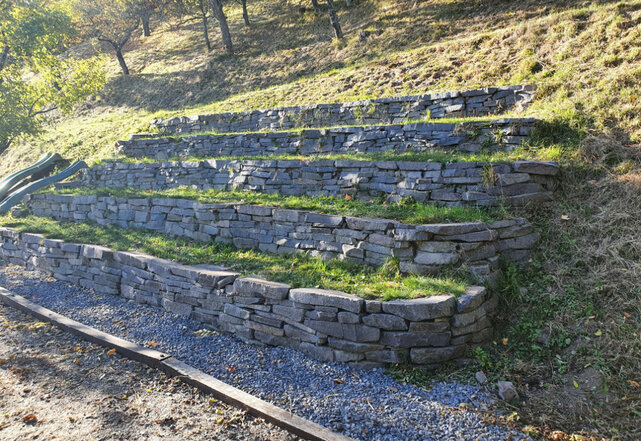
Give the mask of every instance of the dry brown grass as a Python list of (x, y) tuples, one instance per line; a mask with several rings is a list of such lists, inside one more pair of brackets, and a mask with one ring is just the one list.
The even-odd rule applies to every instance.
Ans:
[[(579, 157), (564, 172), (563, 194), (558, 195), (558, 202), (542, 213), (532, 215), (542, 228), (541, 261), (549, 279), (545, 284), (533, 284), (543, 288), (539, 302), (561, 305), (543, 321), (541, 328), (555, 338), (569, 338), (566, 344), (556, 341), (551, 344), (558, 346), (548, 356), (537, 362), (521, 357), (508, 369), (512, 375), (538, 379), (548, 387), (528, 391), (527, 399), (519, 411), (527, 422), (543, 427), (594, 435), (605, 438), (635, 440), (641, 436), (638, 425), (641, 408), (641, 322), (641, 161), (641, 145), (625, 145), (611, 137), (587, 138), (579, 150)], [(525, 319), (532, 305), (525, 304), (515, 309), (507, 323)], [(592, 378), (584, 383), (581, 379), (586, 376)]]

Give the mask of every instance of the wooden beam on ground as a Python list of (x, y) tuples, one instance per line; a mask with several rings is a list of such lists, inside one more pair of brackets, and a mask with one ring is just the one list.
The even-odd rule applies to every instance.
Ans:
[(225, 383), (169, 355), (150, 349), (103, 332), (68, 318), (45, 308), (5, 289), (0, 286), (0, 303), (17, 309), (104, 347), (112, 348), (125, 357), (144, 363), (152, 367), (157, 368), (223, 401), (236, 407), (244, 409), (254, 416), (261, 418), (298, 436), (313, 441), (355, 441), (351, 438), (335, 433), (328, 429), (251, 395)]

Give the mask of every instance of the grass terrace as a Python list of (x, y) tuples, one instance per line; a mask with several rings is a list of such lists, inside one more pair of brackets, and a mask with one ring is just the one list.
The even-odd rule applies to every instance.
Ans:
[(51, 193), (84, 196), (88, 195), (107, 196), (121, 198), (174, 198), (194, 200), (203, 203), (222, 203), (273, 206), (272, 207), (312, 211), (320, 213), (391, 219), (410, 224), (445, 223), (462, 222), (490, 222), (510, 217), (507, 208), (463, 207), (448, 207), (416, 202), (408, 198), (398, 203), (388, 203), (374, 204), (359, 200), (328, 197), (293, 196), (243, 191), (201, 190), (185, 187), (163, 190), (143, 190), (128, 188), (82, 188), (56, 190)]
[[(242, 161), (253, 160), (300, 160), (308, 162), (319, 160), (341, 160), (429, 162), (451, 163), (456, 162), (507, 162), (523, 160), (557, 161), (565, 155), (566, 149), (559, 146), (540, 148), (528, 147), (524, 147), (510, 151), (482, 151), (478, 153), (465, 153), (453, 151), (410, 151), (402, 153), (398, 153), (392, 150), (382, 153), (369, 154), (363, 153), (324, 154), (304, 156), (288, 154), (278, 155), (232, 156), (206, 156), (192, 155), (185, 157), (173, 157), (162, 161), (201, 161), (209, 159)], [(124, 157), (116, 159), (126, 163), (157, 163), (161, 160), (151, 157), (139, 158)], [(102, 164), (112, 161), (107, 159), (95, 163)]]
[(261, 275), (272, 281), (287, 283), (295, 287), (314, 287), (338, 290), (366, 298), (385, 300), (424, 297), (441, 294), (451, 294), (457, 296), (464, 293), (467, 285), (473, 283), (472, 279), (461, 271), (446, 271), (438, 278), (415, 275), (401, 275), (397, 261), (391, 259), (384, 265), (377, 267), (369, 267), (335, 259), (328, 261), (302, 254), (290, 255), (273, 255), (254, 250), (239, 250), (229, 245), (212, 242), (207, 244), (188, 240), (172, 238), (166, 235), (146, 231), (85, 223), (65, 223), (46, 218), (31, 216), (16, 219), (8, 215), (0, 217), (0, 225), (20, 231), (41, 234), (48, 238), (77, 243), (88, 243), (105, 246), (122, 251), (136, 251), (190, 265), (203, 264), (221, 265), (244, 275)]
[[(438, 118), (432, 118), (408, 119), (402, 122), (394, 123), (356, 124), (350, 124), (326, 126), (313, 126), (297, 127), (286, 129), (272, 129), (252, 130), (240, 132), (224, 132), (216, 130), (208, 130), (200, 132), (181, 133), (168, 135), (160, 137), (176, 140), (187, 138), (203, 136), (234, 135), (248, 135), (260, 133), (299, 133), (312, 130), (327, 130), (357, 127), (361, 128), (374, 126), (376, 127), (399, 126), (410, 124), (430, 123), (453, 124), (459, 124), (471, 122), (485, 122), (490, 123), (493, 121), (508, 118), (521, 118), (514, 112), (505, 112), (498, 115), (460, 117)], [(160, 130), (150, 127), (149, 131), (150, 135), (153, 134), (164, 133)], [(138, 139), (157, 139), (157, 136), (143, 137)]]

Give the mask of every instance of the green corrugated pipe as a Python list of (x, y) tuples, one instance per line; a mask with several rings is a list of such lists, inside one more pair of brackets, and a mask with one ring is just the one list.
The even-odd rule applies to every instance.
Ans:
[(56, 162), (62, 160), (61, 156), (55, 152), (55, 154), (47, 153), (36, 162), (30, 166), (11, 174), (0, 181), (0, 201), (2, 201), (8, 194), (17, 189), (23, 184), (23, 181), (35, 175), (40, 175), (44, 173), (48, 173), (54, 167)]

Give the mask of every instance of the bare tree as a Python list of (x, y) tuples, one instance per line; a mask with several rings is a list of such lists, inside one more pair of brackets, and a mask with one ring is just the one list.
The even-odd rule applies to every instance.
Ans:
[(209, 3), (205, 0), (199, 0), (197, 6), (200, 16), (202, 23), (204, 38), (208, 53), (212, 50), (211, 42), (210, 42), (208, 29), (209, 7)]
[(213, 13), (219, 23), (220, 30), (223, 43), (228, 53), (233, 53), (233, 47), (231, 35), (228, 24), (227, 19), (224, 13), (223, 8), (222, 0), (209, 0), (210, 5)]
[(122, 51), (127, 42), (129, 41), (133, 33), (140, 26), (140, 21), (136, 21), (136, 23), (127, 28), (122, 31), (122, 36), (119, 40), (115, 40), (108, 36), (96, 36), (99, 41), (105, 42), (111, 45), (115, 52), (116, 56), (124, 75), (129, 75), (130, 73), (129, 69), (125, 61)]
[(336, 13), (334, 5), (333, 0), (327, 0), (328, 10), (329, 14), (330, 22), (334, 30), (335, 36), (339, 39), (343, 37), (343, 33)]
[(151, 29), (150, 22), (153, 17), (160, 14), (163, 9), (167, 4), (167, 0), (129, 0), (129, 7), (137, 10), (141, 20), (143, 28), (143, 35), (148, 38), (151, 34)]
[(140, 25), (140, 11), (135, 3), (109, 0), (77, 0), (74, 5), (80, 16), (82, 32), (87, 36), (95, 38), (99, 41), (109, 44), (113, 49), (124, 75), (129, 75), (130, 72), (123, 55), (123, 49), (130, 39), (133, 33)]
[(250, 26), (249, 15), (248, 16), (247, 4), (247, 0), (237, 0), (237, 1), (242, 7), (243, 15), (243, 19), (246, 26)]

